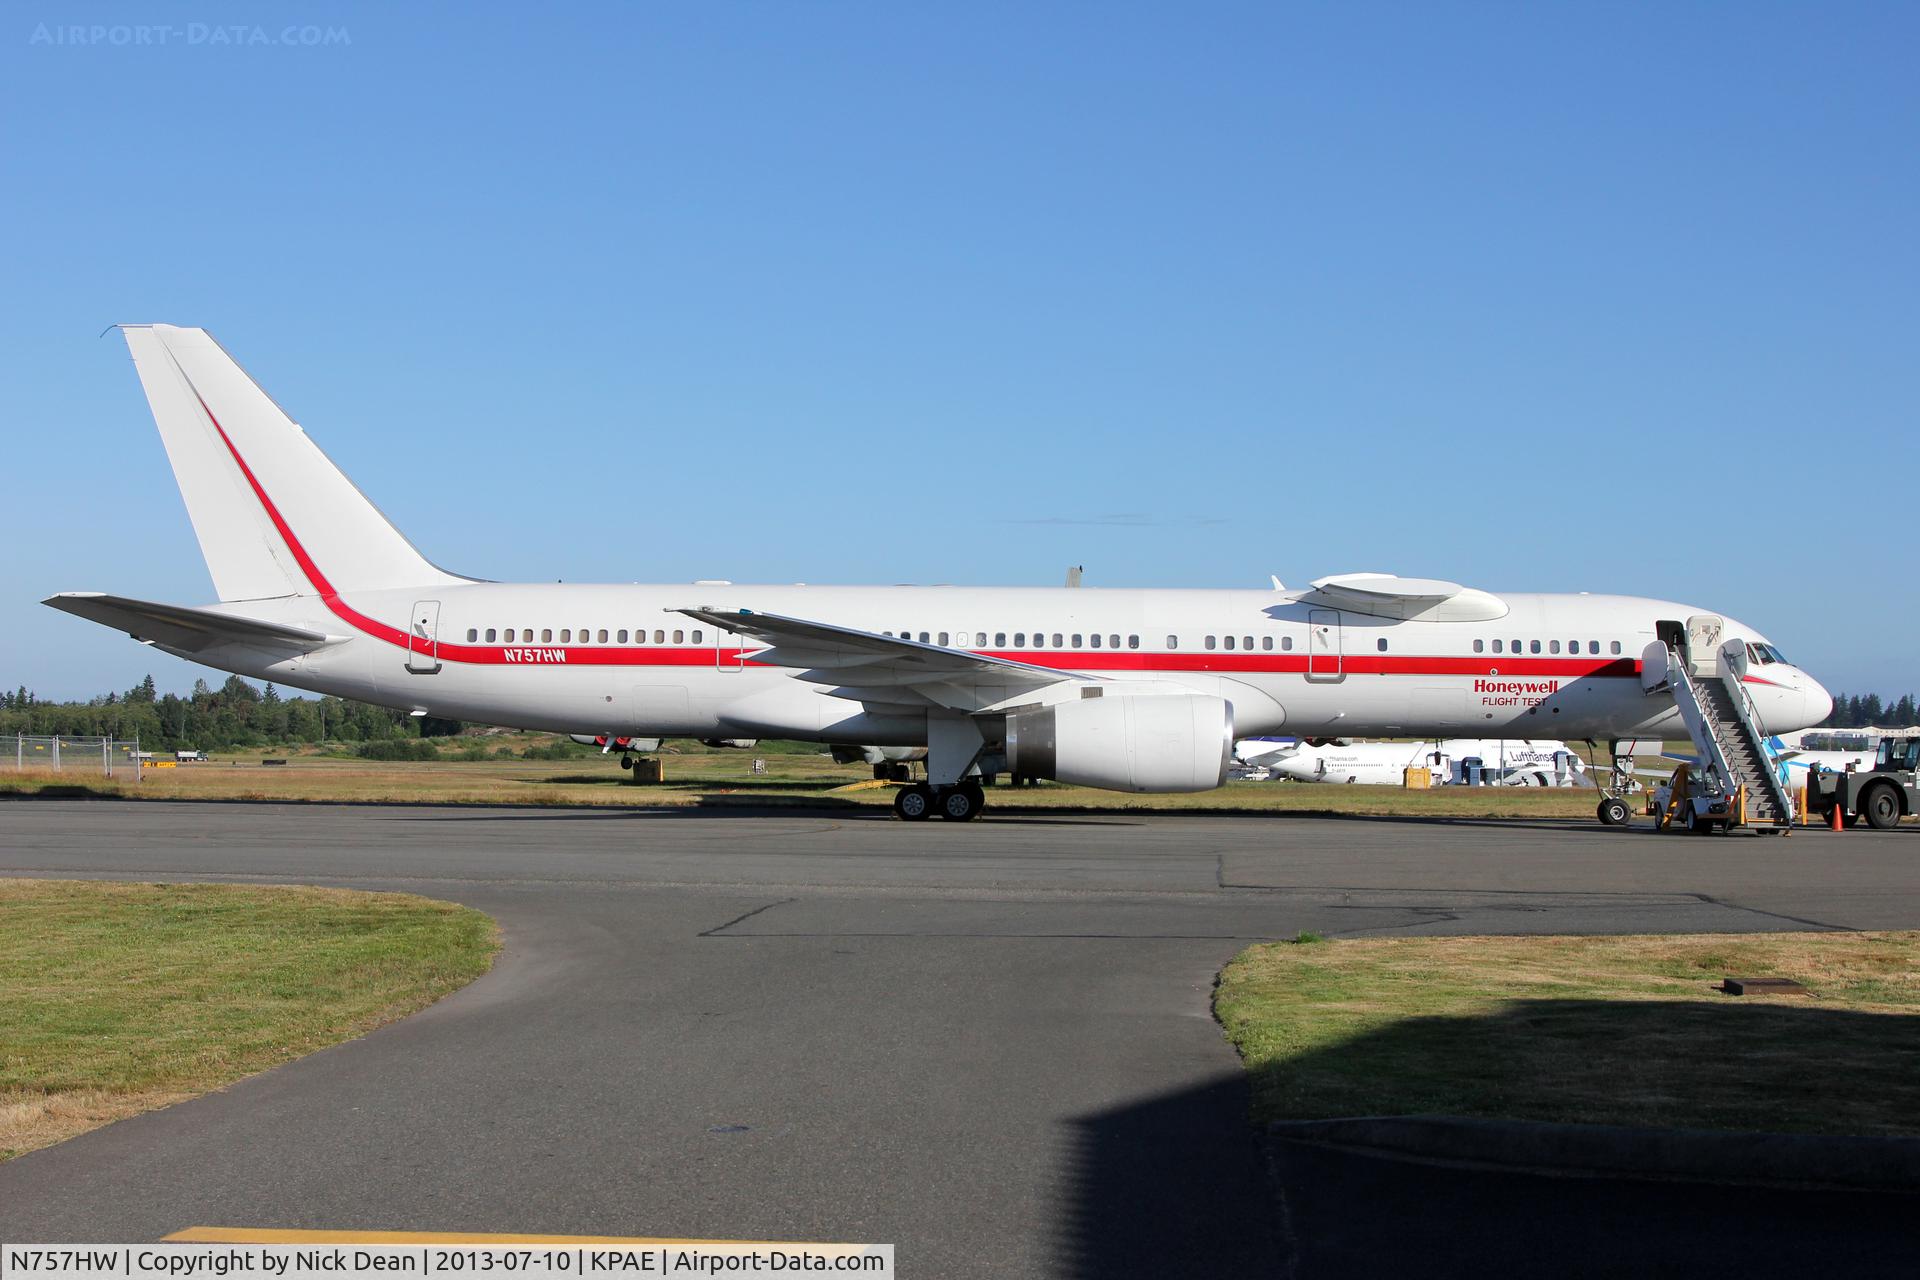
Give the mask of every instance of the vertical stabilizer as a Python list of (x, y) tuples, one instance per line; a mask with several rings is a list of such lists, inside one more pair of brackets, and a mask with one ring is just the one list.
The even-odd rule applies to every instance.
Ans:
[(122, 327), (220, 600), (224, 601), (442, 585), (465, 581), (431, 565), (204, 330), (161, 325)]

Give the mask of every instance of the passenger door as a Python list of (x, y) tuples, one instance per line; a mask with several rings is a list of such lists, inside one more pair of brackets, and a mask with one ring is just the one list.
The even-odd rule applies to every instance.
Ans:
[(412, 608), (409, 626), (409, 649), (406, 665), (408, 672), (415, 674), (435, 674), (442, 668), (437, 655), (437, 638), (439, 626), (440, 601), (416, 601)]

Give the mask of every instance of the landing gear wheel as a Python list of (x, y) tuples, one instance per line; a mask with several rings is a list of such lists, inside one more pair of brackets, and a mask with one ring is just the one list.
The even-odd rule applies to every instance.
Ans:
[(619, 763), (620, 767), (624, 770), (631, 770), (634, 766), (634, 760), (632, 756), (623, 754), (620, 758)]
[(983, 796), (978, 788), (966, 784), (943, 790), (939, 797), (939, 807), (942, 817), (951, 821), (968, 821), (976, 817), (982, 806)]
[(899, 789), (894, 796), (894, 811), (899, 818), (909, 821), (924, 821), (931, 815), (934, 806), (932, 792), (923, 785), (917, 784)]
[(1597, 810), (1598, 820), (1604, 825), (1628, 825), (1630, 821), (1630, 810), (1624, 801), (1615, 797), (1602, 799)]
[(1860, 804), (1860, 814), (1874, 830), (1893, 830), (1899, 825), (1902, 807), (1900, 797), (1893, 787), (1881, 783), (1869, 789)]

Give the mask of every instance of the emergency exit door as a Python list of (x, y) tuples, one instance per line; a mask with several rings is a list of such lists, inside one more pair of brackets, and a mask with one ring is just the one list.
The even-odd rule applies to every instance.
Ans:
[(1312, 609), (1308, 616), (1307, 661), (1306, 679), (1316, 682), (1337, 682), (1343, 679), (1341, 619), (1339, 610)]
[(736, 672), (742, 669), (746, 638), (727, 632), (717, 630), (715, 634), (715, 658), (716, 668), (721, 671)]
[(441, 668), (437, 653), (440, 607), (439, 601), (420, 601), (413, 604), (408, 631), (409, 649), (406, 666), (408, 671), (415, 674), (436, 674)]

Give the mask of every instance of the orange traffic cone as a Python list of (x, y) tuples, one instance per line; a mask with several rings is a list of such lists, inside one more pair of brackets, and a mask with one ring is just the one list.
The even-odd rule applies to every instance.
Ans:
[(1837, 802), (1830, 810), (1830, 820), (1829, 824), (1832, 831), (1839, 832), (1844, 830), (1842, 807)]

